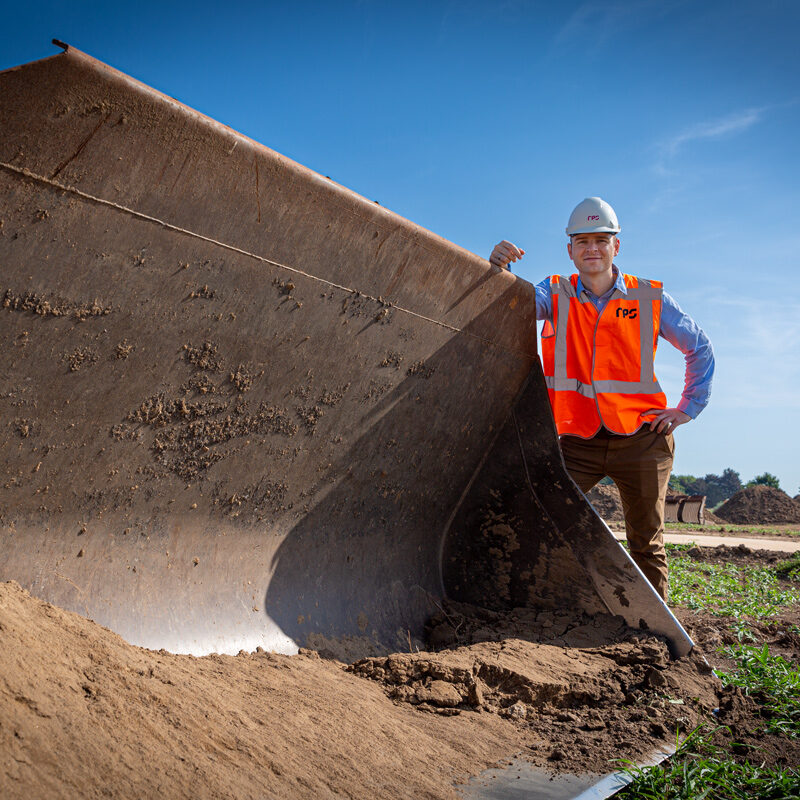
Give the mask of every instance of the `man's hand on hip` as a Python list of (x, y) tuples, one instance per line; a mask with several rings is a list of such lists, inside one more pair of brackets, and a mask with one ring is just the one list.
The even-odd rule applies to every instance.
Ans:
[(489, 260), (492, 265), (502, 268), (507, 268), (510, 262), (515, 262), (523, 256), (525, 251), (519, 248), (507, 240), (503, 240), (495, 246)]
[(684, 412), (676, 408), (667, 408), (665, 409), (652, 409), (642, 414), (644, 416), (655, 415), (654, 419), (649, 421), (651, 431), (666, 434), (672, 433), (678, 426), (689, 422), (692, 418)]

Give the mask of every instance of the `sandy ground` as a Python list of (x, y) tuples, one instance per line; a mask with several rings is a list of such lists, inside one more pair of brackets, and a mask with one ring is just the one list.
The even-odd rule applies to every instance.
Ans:
[[(717, 735), (723, 747), (737, 741), (733, 756), (786, 765), (800, 762), (800, 743), (777, 735), (763, 736), (759, 704), (736, 689), (723, 690), (709, 667), (731, 667), (715, 650), (732, 638), (724, 620), (679, 608), (673, 609), (700, 648), (693, 656), (672, 662), (662, 641), (626, 627), (621, 618), (525, 610), (501, 613), (450, 603), (428, 624), (428, 652), (407, 652), (345, 664), (305, 650), (295, 657), (260, 652), (200, 658), (134, 647), (92, 621), (40, 601), (11, 581), (0, 585), (0, 793), (3, 798), (299, 798), (453, 798), (459, 784), (486, 768), (520, 758), (548, 771), (609, 772), (612, 758), (639, 759), (655, 746), (674, 744), (676, 729), (689, 730), (704, 721), (723, 726)], [(764, 642), (793, 663), (800, 663), (799, 611), (794, 609), (757, 627)], [(774, 563), (782, 554), (726, 546), (694, 549), (691, 557), (737, 563)]]
[(516, 754), (554, 771), (566, 768), (606, 771), (608, 757), (636, 757), (655, 743), (672, 741), (676, 724), (690, 728), (717, 703), (717, 683), (700, 657), (669, 661), (664, 643), (625, 627), (619, 617), (576, 618), (520, 611), (506, 616), (451, 606), (431, 631), (444, 648), (438, 652), (401, 653), (346, 665), (306, 651), (295, 657), (260, 653), (197, 658), (135, 648), (91, 621), (36, 600), (14, 583), (0, 584), (0, 795), (5, 798), (62, 797), (383, 797), (455, 797), (454, 784)]

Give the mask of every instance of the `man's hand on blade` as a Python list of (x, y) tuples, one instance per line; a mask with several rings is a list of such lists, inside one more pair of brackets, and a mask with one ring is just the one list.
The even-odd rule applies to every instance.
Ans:
[(642, 414), (644, 416), (655, 415), (654, 419), (649, 422), (651, 431), (667, 434), (672, 433), (678, 426), (689, 422), (692, 418), (684, 412), (676, 408), (667, 408), (665, 409), (652, 409)]
[(489, 260), (491, 264), (501, 268), (507, 268), (510, 262), (517, 262), (526, 252), (507, 240), (503, 240), (495, 246)]

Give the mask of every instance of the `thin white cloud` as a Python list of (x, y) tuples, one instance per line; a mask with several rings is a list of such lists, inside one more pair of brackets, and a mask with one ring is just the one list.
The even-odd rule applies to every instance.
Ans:
[[(800, 409), (800, 304), (795, 301), (777, 302), (760, 299), (721, 295), (706, 299), (706, 305), (698, 321), (707, 333), (714, 348), (716, 366), (712, 389), (712, 403), (714, 408), (727, 413), (734, 409), (745, 414), (759, 426), (764, 421), (759, 415), (771, 415), (774, 409)], [(662, 341), (657, 354), (657, 374), (670, 402), (677, 402), (683, 389), (684, 377), (684, 356)]]
[(694, 143), (712, 141), (742, 133), (758, 124), (768, 111), (772, 110), (775, 106), (764, 106), (747, 108), (721, 117), (696, 123), (655, 144), (655, 158), (650, 169), (660, 181), (658, 190), (654, 192), (648, 207), (651, 213), (674, 204), (686, 193), (690, 186), (703, 179), (696, 170), (688, 171), (680, 169), (680, 153)]
[(662, 156), (671, 158), (677, 155), (680, 149), (693, 141), (715, 139), (744, 131), (757, 124), (769, 107), (761, 108), (751, 108), (714, 120), (699, 123), (691, 126), (662, 143), (660, 148)]
[(617, 2), (608, 2), (601, 4), (591, 2), (583, 3), (575, 9), (554, 37), (553, 46), (558, 49), (579, 39), (588, 39), (594, 48), (598, 48), (614, 36), (619, 35), (620, 31), (643, 26), (652, 25), (664, 17), (674, 13), (684, 2), (665, 4), (657, 0), (622, 0)]
[(693, 124), (668, 138), (656, 143), (653, 149), (657, 151), (658, 157), (654, 167), (655, 171), (664, 176), (672, 174), (668, 168), (668, 161), (676, 157), (682, 149), (691, 143), (706, 140), (713, 140), (742, 133), (760, 122), (769, 112), (776, 112), (796, 106), (800, 101), (799, 97), (793, 97), (783, 101), (757, 107), (746, 108), (721, 117)]
[(794, 301), (774, 302), (736, 298), (718, 298), (709, 302), (706, 311), (710, 323), (707, 329), (715, 348), (717, 367), (714, 383), (715, 402), (722, 408), (758, 409), (767, 410), (774, 407), (800, 408), (800, 304)]

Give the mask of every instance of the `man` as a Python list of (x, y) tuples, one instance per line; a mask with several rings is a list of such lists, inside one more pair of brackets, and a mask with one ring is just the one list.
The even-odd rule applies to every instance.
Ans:
[[(663, 538), (665, 498), (674, 455), (673, 430), (696, 417), (708, 402), (715, 361), (708, 337), (662, 288), (662, 283), (621, 273), (613, 261), (620, 248), (618, 219), (612, 207), (599, 197), (584, 199), (573, 211), (566, 230), (569, 237), (568, 254), (578, 272), (569, 277), (553, 275), (536, 285), (536, 318), (546, 320), (542, 334), (542, 362), (566, 468), (584, 493), (605, 476), (612, 478), (620, 491), (632, 557), (664, 600), (668, 599), (667, 567)], [(653, 363), (659, 335), (682, 352), (686, 360), (685, 386), (678, 407), (669, 407), (654, 374)], [(496, 245), (489, 260), (501, 269), (523, 257), (525, 251), (505, 240)]]

